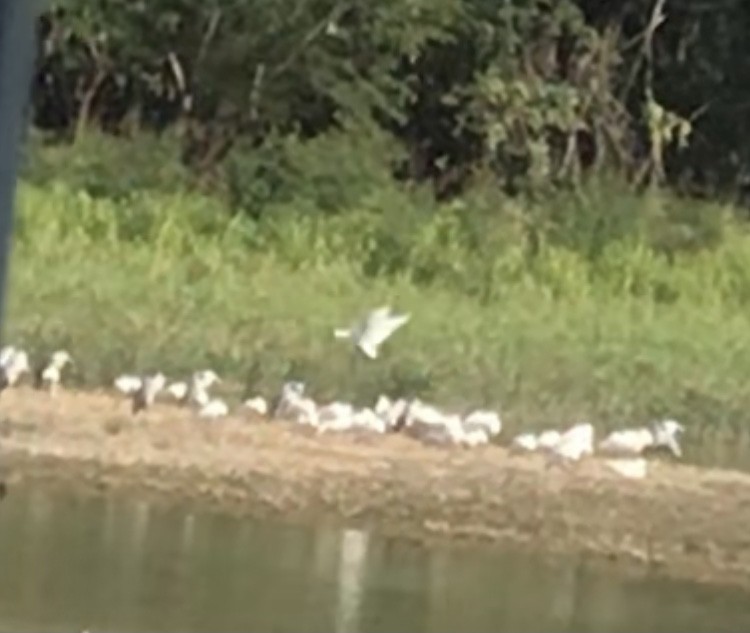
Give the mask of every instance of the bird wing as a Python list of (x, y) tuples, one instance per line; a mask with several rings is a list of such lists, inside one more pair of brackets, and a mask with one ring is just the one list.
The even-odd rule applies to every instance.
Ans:
[(387, 314), (380, 313), (380, 314), (371, 313), (361, 337), (361, 343), (370, 346), (377, 346), (391, 336), (395, 331), (406, 323), (410, 318), (409, 314), (391, 316)]

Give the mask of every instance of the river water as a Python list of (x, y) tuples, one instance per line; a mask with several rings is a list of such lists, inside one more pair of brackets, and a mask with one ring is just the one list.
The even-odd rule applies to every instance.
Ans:
[(12, 492), (0, 505), (0, 631), (70, 632), (95, 631), (205, 632), (220, 633), (236, 631), (367, 633), (400, 631), (440, 633), (511, 632), (733, 633), (750, 632), (750, 596), (742, 591), (668, 581), (641, 574), (636, 578), (605, 572), (574, 560), (552, 563), (524, 554), (489, 548), (424, 547), (408, 541), (380, 538), (363, 530), (289, 526), (153, 504), (131, 497), (81, 497), (73, 494), (34, 489)]

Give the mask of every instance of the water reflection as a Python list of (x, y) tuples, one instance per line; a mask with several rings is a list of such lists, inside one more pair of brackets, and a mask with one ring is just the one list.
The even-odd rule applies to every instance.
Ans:
[(337, 597), (335, 620), (335, 633), (359, 633), (359, 615), (365, 580), (366, 564), (369, 540), (368, 533), (354, 529), (347, 529), (342, 532), (340, 541), (341, 545), (338, 576)]
[(512, 552), (428, 548), (401, 540), (381, 539), (364, 530), (290, 527), (154, 506), (140, 499), (85, 499), (35, 490), (9, 495), (0, 508), (0, 629), (22, 631), (128, 630), (133, 631), (240, 631), (257, 630), (354, 633), (406, 630), (439, 633), (568, 631), (627, 632), (732, 632), (750, 630), (747, 594), (651, 579), (629, 580), (598, 573), (580, 562), (553, 565)]

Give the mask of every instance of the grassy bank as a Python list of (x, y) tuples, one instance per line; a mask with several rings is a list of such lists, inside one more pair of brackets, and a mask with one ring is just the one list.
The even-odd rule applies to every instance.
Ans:
[[(67, 345), (80, 361), (75, 379), (85, 384), (103, 384), (122, 371), (159, 367), (172, 374), (208, 364), (232, 379), (238, 389), (274, 393), (284, 376), (304, 376), (315, 395), (370, 398), (381, 391), (422, 395), (450, 405), (478, 404), (501, 405), (509, 427), (560, 424), (582, 417), (606, 425), (663, 414), (723, 433), (750, 422), (750, 331), (747, 314), (750, 297), (750, 234), (720, 205), (681, 201), (662, 193), (635, 195), (605, 183), (533, 204), (476, 194), (440, 207), (423, 192), (377, 182), (350, 195), (346, 212), (326, 212), (323, 190), (339, 195), (335, 180), (309, 192), (268, 201), (262, 219), (230, 212), (224, 198), (204, 196), (180, 187), (93, 191), (81, 180), (36, 175), (21, 183), (7, 336), (35, 351)], [(413, 321), (385, 346), (380, 361), (353, 366), (349, 348), (333, 339), (331, 329), (383, 301), (413, 313)]]

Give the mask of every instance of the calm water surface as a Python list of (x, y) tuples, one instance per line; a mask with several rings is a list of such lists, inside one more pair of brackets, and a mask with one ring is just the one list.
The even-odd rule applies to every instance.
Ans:
[(163, 507), (128, 498), (80, 498), (73, 495), (33, 490), (10, 494), (0, 506), (0, 629), (4, 631), (106, 631), (223, 632), (236, 631), (368, 633), (409, 631), (413, 633), (534, 632), (713, 633), (750, 631), (750, 595), (742, 592), (653, 579), (629, 579), (601, 573), (575, 561), (553, 565), (516, 553), (491, 550), (428, 549), (404, 541), (378, 538), (364, 531), (293, 527)]

